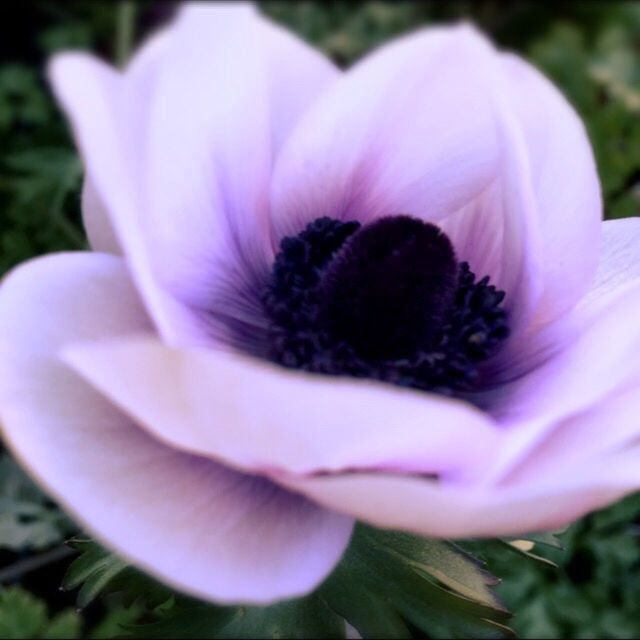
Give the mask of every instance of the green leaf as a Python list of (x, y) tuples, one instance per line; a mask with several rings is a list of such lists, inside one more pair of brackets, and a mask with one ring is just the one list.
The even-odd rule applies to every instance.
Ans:
[[(531, 560), (544, 564), (555, 569), (557, 567), (556, 563), (551, 560), (550, 559), (532, 552), (532, 550), (535, 546), (535, 544), (527, 540), (517, 540), (513, 541), (501, 540), (496, 540), (495, 544), (503, 546), (510, 551), (526, 557)], [(532, 545), (530, 548), (528, 544)]]
[(331, 608), (350, 623), (360, 634), (363, 638), (412, 638), (411, 633), (403, 616), (382, 591), (373, 591), (368, 583), (370, 579), (370, 566), (357, 554), (351, 550), (320, 590)]
[(64, 577), (62, 587), (65, 591), (80, 587), (77, 599), (78, 608), (83, 608), (93, 601), (107, 586), (113, 579), (127, 567), (127, 563), (105, 550), (94, 542), (86, 539), (74, 539), (69, 544), (75, 549), (81, 551), (81, 555), (74, 560), (69, 567)]
[(17, 587), (0, 591), (0, 637), (8, 639), (35, 638), (80, 638), (81, 624), (79, 616), (71, 610), (64, 611), (52, 619), (49, 619), (46, 605), (27, 591)]
[(18, 551), (29, 549), (42, 549), (61, 542), (75, 527), (63, 513), (48, 500), (37, 488), (7, 453), (0, 456), (0, 548)]
[(477, 562), (451, 545), (402, 533), (377, 530), (358, 524), (351, 543), (340, 566), (321, 589), (321, 593), (332, 608), (348, 621), (364, 637), (410, 637), (410, 626), (416, 627), (429, 636), (446, 638), (459, 635), (481, 638), (490, 637), (510, 637), (513, 633), (502, 624), (510, 615), (489, 588), (497, 582)]
[(267, 607), (258, 607), (240, 608), (230, 620), (220, 628), (217, 637), (232, 639), (255, 638), (343, 638), (345, 629), (343, 620), (330, 610), (324, 600), (318, 595), (312, 595), (306, 598), (277, 604)]
[(71, 610), (67, 610), (57, 615), (50, 621), (41, 637), (51, 640), (63, 640), (71, 638), (79, 638), (81, 634), (81, 620), (77, 612)]
[(218, 631), (232, 618), (235, 609), (204, 605), (171, 608), (159, 621), (150, 624), (134, 625), (125, 629), (137, 638), (175, 638), (180, 639), (203, 638), (207, 637), (211, 638), (218, 637)]
[(437, 580), (444, 586), (461, 595), (499, 610), (506, 611), (492, 589), (500, 581), (484, 569), (481, 563), (460, 548), (446, 541), (429, 539), (398, 532), (385, 532), (381, 531), (376, 533), (377, 538), (391, 551), (401, 556), (401, 560), (412, 566), (420, 572), (425, 572)]
[(206, 605), (189, 606), (172, 611), (163, 619), (157, 623), (128, 628), (138, 638), (196, 638), (211, 637), (229, 639), (241, 639), (246, 638), (265, 639), (288, 638), (294, 639), (315, 638), (344, 638), (345, 627), (344, 621), (335, 614), (318, 594), (313, 594), (305, 598), (280, 603), (265, 607), (243, 607), (235, 608)]
[(426, 539), (403, 533), (376, 530), (359, 524), (344, 558), (326, 582), (311, 596), (266, 607), (217, 607), (180, 597), (156, 613), (157, 622), (128, 628), (138, 638), (197, 638), (204, 637), (227, 638), (301, 638), (344, 637), (346, 620), (364, 638), (413, 638), (416, 629), (432, 638), (459, 636), (482, 638), (512, 637), (512, 631), (503, 624), (510, 616), (493, 591), (496, 580), (481, 563), (451, 543)]
[(27, 592), (19, 588), (11, 588), (0, 592), (0, 637), (7, 638), (23, 638), (36, 637), (44, 627), (47, 621), (47, 610), (45, 604)]
[(93, 640), (105, 640), (111, 638), (123, 636), (126, 628), (135, 625), (144, 613), (144, 608), (138, 604), (128, 607), (120, 605), (108, 611), (106, 614), (89, 633), (87, 636)]
[(564, 548), (562, 542), (559, 537), (564, 531), (553, 532), (530, 534), (519, 536), (518, 538), (508, 539), (509, 541), (520, 540), (524, 540), (549, 547), (561, 550)]
[(74, 538), (67, 543), (81, 554), (69, 565), (61, 586), (65, 590), (72, 590), (78, 588), (77, 604), (80, 609), (84, 608), (103, 593), (120, 593), (122, 602), (130, 606), (142, 602), (147, 609), (158, 607), (172, 597), (172, 591), (168, 588), (125, 562), (90, 539)]

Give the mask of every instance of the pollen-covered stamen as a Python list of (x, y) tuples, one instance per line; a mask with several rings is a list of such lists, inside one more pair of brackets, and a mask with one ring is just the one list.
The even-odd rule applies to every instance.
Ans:
[(474, 388), (479, 382), (479, 363), (494, 354), (509, 333), (505, 311), (500, 307), (505, 294), (489, 283), (488, 276), (477, 282), (467, 263), (458, 263), (450, 241), (437, 227), (406, 216), (381, 219), (363, 228), (356, 222), (343, 222), (327, 218), (316, 219), (299, 236), (284, 238), (274, 264), (271, 280), (263, 298), (266, 315), (270, 320), (271, 358), (282, 365), (326, 374), (368, 377), (400, 385), (449, 394)]
[(283, 352), (286, 348), (281, 342), (288, 342), (288, 337), (296, 337), (299, 343), (305, 331), (315, 331), (317, 308), (317, 287), (328, 263), (349, 236), (361, 226), (356, 222), (343, 222), (324, 217), (316, 220), (297, 236), (284, 238), (280, 244), (280, 251), (276, 257), (272, 270), (272, 277), (263, 301), (268, 316), (273, 323), (271, 339), (274, 344), (274, 359), (290, 366), (302, 366), (302, 362), (294, 361)]

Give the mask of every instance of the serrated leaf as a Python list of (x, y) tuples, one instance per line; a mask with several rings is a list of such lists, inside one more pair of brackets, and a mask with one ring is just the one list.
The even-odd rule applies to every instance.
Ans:
[(557, 531), (555, 532), (551, 532), (531, 534), (522, 535), (515, 538), (505, 538), (505, 541), (512, 543), (519, 540), (522, 540), (530, 542), (534, 544), (539, 544), (561, 550), (563, 549), (563, 544), (558, 536), (564, 531)]
[(267, 607), (256, 607), (240, 608), (232, 618), (218, 632), (217, 637), (233, 640), (248, 638), (342, 638), (345, 634), (344, 622), (330, 610), (322, 598), (315, 594), (302, 599), (277, 604)]
[[(529, 559), (556, 569), (557, 568), (557, 564), (551, 560), (543, 556), (533, 553), (529, 547), (522, 544), (522, 541), (515, 541), (499, 540), (495, 543), (503, 545), (506, 549), (524, 556)], [(524, 541), (534, 546), (536, 545), (528, 541)]]
[(510, 616), (491, 590), (496, 581), (479, 562), (449, 543), (432, 541), (402, 533), (382, 531), (359, 525), (344, 558), (334, 572), (318, 591), (308, 597), (265, 607), (230, 608), (179, 601), (165, 612), (157, 622), (129, 629), (135, 636), (146, 638), (176, 637), (183, 638), (215, 637), (224, 638), (338, 637), (345, 632), (345, 620), (365, 638), (411, 638), (416, 628), (434, 638), (460, 635), (481, 638), (512, 637), (512, 632), (503, 624)]
[(396, 639), (408, 639), (412, 637), (406, 621), (385, 595), (368, 589), (366, 577), (371, 570), (357, 554), (352, 554), (339, 565), (321, 589), (322, 594), (329, 606), (353, 626), (363, 638)]
[(131, 607), (119, 606), (107, 612), (106, 614), (91, 631), (87, 636), (93, 640), (104, 640), (125, 635), (125, 629), (134, 625), (140, 618), (144, 611), (143, 607), (137, 604)]
[(80, 552), (68, 568), (61, 585), (64, 590), (72, 590), (78, 588), (77, 604), (80, 609), (84, 608), (104, 592), (120, 594), (121, 601), (129, 607), (142, 600), (147, 609), (158, 607), (172, 597), (172, 590), (131, 566), (126, 562), (102, 547), (90, 539), (75, 538), (68, 542), (69, 546)]
[(170, 613), (162, 620), (152, 624), (129, 627), (129, 631), (139, 638), (201, 638), (205, 637), (238, 640), (245, 638), (265, 639), (288, 638), (294, 639), (315, 638), (343, 638), (345, 633), (344, 621), (331, 611), (321, 597), (315, 594), (304, 598), (264, 607), (217, 607), (210, 605), (191, 606)]
[(190, 606), (182, 608), (177, 607), (163, 615), (162, 619), (153, 623), (125, 627), (127, 631), (137, 638), (175, 638), (188, 640), (207, 637), (212, 638), (217, 637), (218, 630), (227, 623), (233, 616), (235, 610), (230, 607), (220, 607), (204, 605)]
[(172, 599), (175, 596), (171, 589), (165, 585), (155, 580), (146, 574), (138, 570), (131, 566), (127, 566), (124, 570), (120, 572), (110, 580), (109, 584), (105, 586), (105, 590), (109, 592), (118, 593), (124, 604), (130, 606), (142, 602), (147, 609), (154, 609), (163, 605)]
[(499, 583), (498, 579), (483, 568), (482, 563), (475, 559), (460, 548), (446, 541), (423, 538), (404, 533), (388, 531), (377, 531), (376, 536), (382, 545), (387, 546), (388, 550), (401, 556), (403, 561), (409, 564), (419, 571), (427, 573), (448, 588), (468, 598), (482, 603), (499, 610), (506, 611), (504, 607), (491, 587)]
[(62, 588), (68, 590), (80, 587), (77, 599), (78, 608), (84, 608), (96, 598), (118, 574), (127, 568), (128, 564), (90, 540), (75, 539), (70, 542), (70, 546), (81, 551), (81, 555), (71, 563), (63, 579)]
[[(453, 635), (466, 635), (472, 637), (509, 637), (513, 633), (501, 623), (511, 616), (487, 589), (493, 581), (482, 568), (465, 554), (456, 557), (454, 548), (435, 545), (433, 541), (401, 533), (377, 530), (358, 524), (349, 548), (336, 572), (322, 588), (321, 592), (331, 606), (365, 637), (406, 637), (411, 624), (429, 636), (447, 638)], [(374, 616), (367, 615), (379, 603), (383, 603)], [(430, 549), (438, 551), (430, 560)], [(451, 570), (447, 571), (447, 559), (451, 564)], [(344, 599), (345, 589), (350, 599)]]

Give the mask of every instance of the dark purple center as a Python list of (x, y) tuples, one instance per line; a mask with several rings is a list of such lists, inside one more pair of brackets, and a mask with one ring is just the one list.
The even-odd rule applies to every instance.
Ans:
[(385, 217), (363, 227), (358, 223), (319, 217), (298, 235), (282, 239), (263, 302), (270, 323), (270, 357), (281, 365), (320, 373), (372, 378), (400, 385), (447, 394), (472, 390), (479, 383), (479, 364), (493, 355), (509, 334), (505, 312), (501, 306), (505, 294), (489, 284), (488, 276), (478, 282), (466, 262), (458, 263), (450, 239), (436, 226), (408, 216)]

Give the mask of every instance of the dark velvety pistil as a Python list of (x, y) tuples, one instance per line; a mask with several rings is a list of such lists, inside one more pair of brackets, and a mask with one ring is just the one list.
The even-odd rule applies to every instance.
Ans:
[(380, 219), (362, 228), (357, 222), (343, 222), (327, 218), (317, 219), (297, 236), (283, 239), (273, 267), (271, 279), (263, 300), (270, 322), (271, 358), (284, 366), (327, 374), (368, 377), (400, 385), (449, 394), (473, 389), (479, 379), (478, 364), (492, 355), (509, 333), (505, 312), (500, 306), (505, 294), (489, 284), (488, 276), (477, 282), (467, 263), (458, 263), (451, 242), (438, 227), (407, 216), (394, 216)]

